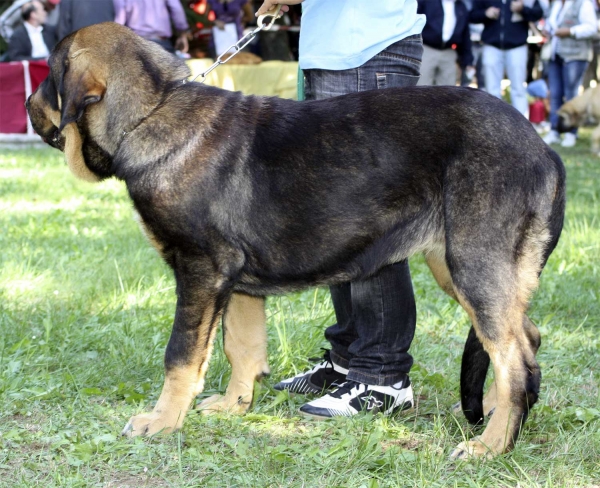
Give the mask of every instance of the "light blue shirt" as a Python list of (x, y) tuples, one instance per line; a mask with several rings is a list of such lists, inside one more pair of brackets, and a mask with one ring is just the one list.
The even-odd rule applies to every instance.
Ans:
[(301, 27), (299, 53), (300, 65), (301, 69), (317, 69), (340, 70), (355, 68), (363, 64), (390, 45), (409, 36), (421, 33), (425, 23), (425, 16), (417, 13), (417, 0), (306, 0), (302, 3), (303, 9)]

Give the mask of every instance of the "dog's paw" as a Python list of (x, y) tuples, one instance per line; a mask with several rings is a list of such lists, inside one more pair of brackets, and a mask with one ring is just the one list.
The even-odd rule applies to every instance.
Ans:
[(181, 427), (182, 421), (180, 423), (177, 419), (173, 419), (155, 412), (132, 416), (120, 434), (128, 437), (143, 436), (151, 436), (160, 433), (168, 434), (173, 432)]
[(236, 414), (243, 414), (250, 408), (250, 401), (244, 402), (242, 397), (237, 398), (231, 398), (227, 395), (224, 396), (216, 394), (202, 401), (196, 408), (201, 411), (202, 414), (209, 415), (222, 412)]
[(474, 437), (471, 441), (462, 442), (456, 447), (450, 456), (451, 460), (463, 460), (471, 458), (481, 458), (488, 459), (493, 457), (494, 453), (485, 445), (480, 441), (478, 437)]

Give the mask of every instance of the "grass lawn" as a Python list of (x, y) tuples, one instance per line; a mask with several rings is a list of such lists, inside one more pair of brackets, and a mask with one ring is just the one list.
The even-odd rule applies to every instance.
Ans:
[[(308, 421), (297, 414), (304, 397), (279, 394), (271, 388), (276, 381), (304, 369), (326, 344), (322, 330), (335, 319), (327, 290), (319, 289), (268, 300), (269, 348), (272, 375), (256, 387), (255, 405), (248, 415), (204, 417), (192, 411), (181, 433), (149, 439), (124, 439), (118, 435), (130, 416), (153, 407), (163, 382), (162, 356), (170, 331), (175, 303), (173, 277), (138, 229), (123, 183), (111, 180), (95, 186), (73, 179), (58, 152), (48, 148), (0, 152), (0, 487), (132, 486), (215, 487), (427, 487), (440, 486), (599, 487), (600, 478), (600, 159), (589, 154), (588, 130), (575, 148), (561, 151), (568, 173), (568, 208), (564, 233), (544, 272), (529, 314), (542, 331), (542, 346), (538, 355), (543, 375), (541, 394), (514, 452), (489, 461), (449, 462), (449, 453), (464, 437), (474, 435), (463, 417), (450, 414), (450, 406), (457, 401), (461, 351), (469, 326), (465, 312), (438, 289), (420, 256), (411, 261), (418, 311), (417, 333), (411, 350), (416, 361), (411, 376), (419, 400), (415, 411), (390, 418), (366, 416), (324, 422)], [(224, 390), (230, 373), (218, 338), (203, 398)]]

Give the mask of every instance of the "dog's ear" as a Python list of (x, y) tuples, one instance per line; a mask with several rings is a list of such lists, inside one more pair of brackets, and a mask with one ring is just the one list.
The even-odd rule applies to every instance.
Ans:
[(103, 75), (103, 70), (98, 66), (94, 66), (94, 60), (87, 49), (80, 49), (68, 55), (64, 63), (62, 76), (59, 91), (61, 99), (61, 121), (59, 129), (61, 131), (69, 124), (75, 122), (81, 118), (87, 106), (99, 102), (102, 98), (106, 89), (106, 79)]

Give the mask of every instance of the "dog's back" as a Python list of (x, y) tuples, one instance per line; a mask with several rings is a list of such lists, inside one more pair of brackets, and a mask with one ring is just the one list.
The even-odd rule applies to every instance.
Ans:
[[(459, 88), (417, 87), (360, 93), (317, 102), (299, 102), (225, 95), (228, 103), (242, 114), (212, 134), (228, 141), (219, 154), (229, 170), (212, 173), (214, 191), (205, 197), (228, 212), (214, 222), (222, 232), (243, 245), (245, 257), (244, 275), (248, 277), (247, 291), (258, 292), (255, 274), (263, 277), (269, 293), (286, 291), (292, 288), (357, 279), (417, 252), (443, 253), (452, 228), (469, 235), (480, 221), (482, 235), (490, 236), (490, 248), (515, 247), (514, 233), (534, 216), (541, 222), (549, 222), (555, 190), (560, 186), (561, 165), (559, 157), (543, 142), (527, 120), (509, 105), (479, 91)], [(489, 227), (491, 221), (505, 230), (492, 239)], [(238, 176), (245, 172), (253, 177), (244, 180)], [(239, 286), (246, 287), (244, 277)], [(463, 236), (456, 234), (454, 243)]]

